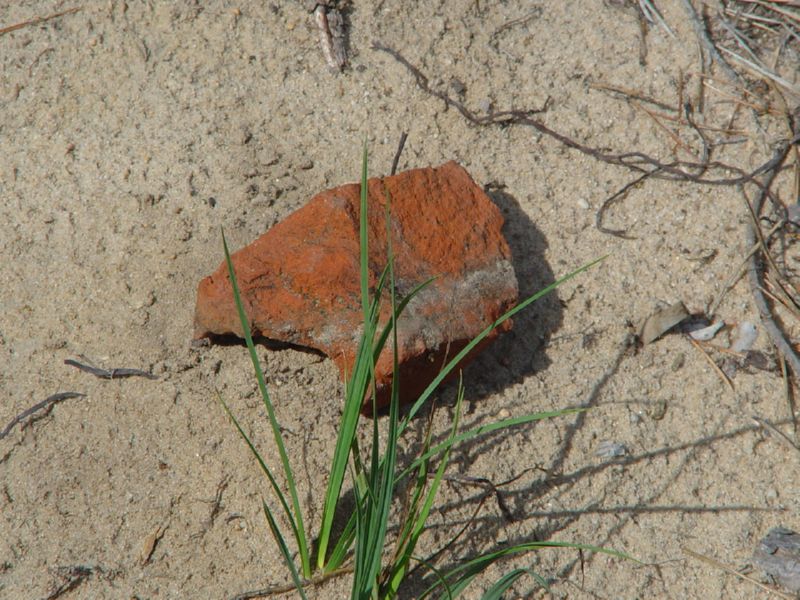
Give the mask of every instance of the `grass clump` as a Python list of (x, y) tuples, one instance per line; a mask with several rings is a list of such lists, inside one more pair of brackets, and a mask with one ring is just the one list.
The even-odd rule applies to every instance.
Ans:
[[(360, 272), (363, 330), (354, 366), (346, 384), (344, 406), (325, 493), (317, 540), (313, 547), (304, 523), (295, 478), (251, 335), (249, 321), (242, 304), (230, 254), (223, 234), (224, 250), (238, 313), (278, 452), (286, 489), (277, 483), (273, 467), (269, 466), (223, 400), (219, 399), (266, 476), (279, 505), (276, 509), (262, 499), (264, 514), (300, 597), (306, 599), (306, 586), (339, 573), (352, 573), (351, 600), (393, 599), (399, 594), (413, 565), (419, 564), (430, 571), (425, 580), (428, 586), (422, 597), (455, 598), (487, 567), (511, 555), (549, 547), (568, 547), (604, 552), (619, 556), (623, 554), (593, 546), (556, 542), (528, 542), (485, 553), (443, 573), (415, 554), (454, 446), (466, 440), (528, 422), (571, 414), (581, 409), (537, 413), (501, 420), (461, 432), (459, 426), (464, 389), (460, 381), (452, 426), (445, 440), (433, 446), (429, 427), (420, 453), (409, 465), (398, 465), (398, 441), (413, 418), (456, 365), (497, 326), (594, 263), (584, 266), (521, 302), (485, 329), (444, 367), (402, 418), (399, 411), (397, 349), (397, 322), (408, 302), (429, 282), (424, 282), (403, 299), (396, 298), (391, 242), (389, 238), (388, 262), (371, 296), (368, 288), (367, 189), (367, 153), (365, 145), (362, 162), (360, 208)], [(356, 437), (363, 399), (371, 394), (374, 404), (374, 370), (376, 361), (386, 344), (391, 344), (394, 360), (394, 375), (387, 419), (371, 420), (371, 439), (363, 450)], [(499, 598), (521, 577), (530, 573), (539, 584), (546, 584), (542, 578), (526, 569), (514, 569), (493, 583), (484, 593), (484, 599)], [(334, 515), (342, 516), (342, 497), (346, 477), (350, 481), (355, 500), (343, 528), (334, 528)], [(409, 490), (400, 523), (392, 523), (393, 535), (389, 536), (390, 513), (401, 483)], [(381, 324), (378, 317), (383, 296), (387, 296), (391, 309), (389, 322)], [(290, 529), (280, 529), (275, 512), (282, 513)], [(293, 540), (297, 555), (295, 560), (286, 540)], [(385, 428), (384, 443), (380, 443), (381, 426)]]

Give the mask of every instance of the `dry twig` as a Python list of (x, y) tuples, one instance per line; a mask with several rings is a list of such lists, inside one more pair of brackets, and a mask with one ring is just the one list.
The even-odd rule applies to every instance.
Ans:
[(605, 213), (610, 207), (614, 203), (626, 197), (630, 190), (637, 187), (647, 179), (655, 174), (658, 170), (653, 170), (642, 175), (636, 179), (628, 183), (619, 190), (605, 200), (596, 213), (595, 218), (595, 224), (597, 229), (603, 233), (630, 240), (635, 238), (627, 234), (627, 230), (621, 229), (609, 229), (603, 225), (603, 220)]
[(702, 555), (684, 547), (682, 549), (684, 553), (692, 557), (747, 581), (764, 590), (787, 600), (795, 600), (794, 597), (761, 583), (755, 579), (746, 575), (727, 565), (715, 559)]
[[(673, 181), (682, 181), (719, 186), (729, 186), (750, 183), (762, 187), (756, 178), (762, 174), (773, 170), (778, 163), (782, 163), (786, 150), (791, 142), (784, 142), (779, 145), (771, 158), (750, 173), (736, 166), (714, 161), (707, 164), (678, 160), (666, 163), (641, 152), (612, 153), (583, 144), (552, 129), (539, 120), (533, 118), (534, 114), (539, 113), (546, 109), (496, 111), (484, 116), (478, 116), (461, 103), (444, 93), (431, 87), (428, 78), (397, 51), (374, 40), (372, 48), (388, 54), (410, 71), (415, 78), (418, 87), (427, 93), (442, 100), (448, 106), (454, 108), (472, 124), (480, 126), (497, 126), (506, 127), (510, 125), (528, 126), (570, 148), (590, 156), (605, 163), (624, 167), (642, 173), (648, 173), (654, 169), (658, 170), (652, 177)], [(710, 170), (735, 173), (735, 177), (708, 177), (704, 174)], [(695, 169), (700, 173), (692, 173)]]
[(675, 111), (675, 107), (670, 105), (665, 102), (646, 96), (638, 91), (619, 86), (608, 84), (601, 82), (593, 82), (589, 84), (589, 88), (609, 92), (620, 95), (628, 99), (638, 100), (668, 111)]
[[(277, 585), (241, 593), (233, 596), (231, 600), (252, 600), (279, 594), (296, 591), (295, 584)], [(354, 572), (352, 567), (345, 567), (329, 573), (320, 575), (301, 582), (304, 588), (319, 585), (330, 579)]]
[(710, 36), (704, 24), (692, 5), (691, 0), (682, 0), (684, 8), (695, 31), (697, 37), (710, 56), (722, 69), (731, 81), (736, 83), (740, 83), (740, 78), (733, 68), (727, 63), (720, 53)]
[(34, 25), (54, 19), (63, 16), (75, 13), (81, 10), (81, 7), (74, 7), (69, 9), (42, 17), (38, 17), (22, 22), (2, 28), (0, 28), (0, 35), (21, 29), (27, 26)]
[(390, 175), (395, 175), (396, 173), (399, 162), (401, 156), (408, 136), (407, 132), (403, 131), (401, 135), (398, 145), (398, 147), (393, 160), (391, 168)]
[(62, 392), (50, 396), (44, 400), (27, 409), (12, 419), (0, 433), (0, 441), (10, 433), (13, 428), (27, 418), (44, 409), (46, 412), (31, 419), (28, 423), (42, 418), (51, 412), (55, 404), (68, 399), (80, 397), (85, 397), (85, 394), (76, 392)]
[(714, 361), (701, 345), (695, 340), (689, 336), (687, 337), (694, 347), (698, 349), (715, 372), (720, 378), (720, 379), (730, 387), (731, 391), (735, 392), (735, 388), (731, 380)]
[(62, 583), (55, 587), (53, 591), (45, 597), (45, 600), (55, 600), (63, 595), (68, 593), (74, 590), (93, 575), (95, 568), (81, 565), (67, 567), (59, 567), (58, 572), (59, 576), (63, 579)]
[(327, 6), (323, 3), (318, 3), (314, 10), (314, 21), (319, 31), (320, 43), (326, 62), (333, 72), (341, 72), (347, 63), (344, 25), (344, 20), (339, 10), (334, 7)]
[(123, 368), (103, 369), (80, 363), (71, 359), (65, 359), (64, 364), (75, 367), (82, 371), (89, 373), (99, 378), (106, 379), (117, 379), (138, 376), (153, 380), (158, 379), (158, 377), (148, 372), (137, 369), (127, 368)]
[[(748, 279), (752, 294), (766, 332), (782, 357), (787, 361), (796, 377), (800, 375), (800, 358), (774, 319), (762, 290), (763, 284), (759, 258), (759, 253), (755, 253), (749, 258)], [(760, 192), (752, 204), (752, 212), (757, 217), (760, 213), (767, 195), (766, 191), (770, 187), (789, 151), (788, 146), (773, 170), (767, 173)], [(746, 231), (746, 246), (750, 247), (757, 244), (764, 249), (764, 238), (757, 226), (757, 220), (748, 224)]]
[(800, 452), (800, 447), (785, 434), (778, 429), (769, 420), (756, 416), (752, 416), (753, 420), (761, 427), (770, 431), (776, 435), (782, 441), (795, 451)]

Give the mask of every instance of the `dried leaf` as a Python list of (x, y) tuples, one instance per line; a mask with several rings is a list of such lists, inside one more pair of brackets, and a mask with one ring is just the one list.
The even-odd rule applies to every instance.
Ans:
[(641, 339), (644, 344), (648, 344), (653, 342), (679, 323), (690, 316), (683, 302), (678, 302), (657, 311), (647, 318), (642, 328)]

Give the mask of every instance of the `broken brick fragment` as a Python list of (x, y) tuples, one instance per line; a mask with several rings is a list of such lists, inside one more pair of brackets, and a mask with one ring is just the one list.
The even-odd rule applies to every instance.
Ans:
[[(391, 244), (395, 260), (396, 291), (399, 299), (428, 278), (436, 278), (409, 303), (398, 322), (398, 355), (401, 403), (413, 402), (446, 363), (472, 339), (517, 302), (518, 287), (507, 242), (500, 231), (504, 221), (498, 208), (460, 165), (451, 161), (439, 167), (416, 169), (368, 181), (369, 280), (373, 289), (387, 262), (386, 200), (390, 199)], [(253, 334), (319, 350), (331, 357), (343, 373), (351, 373), (362, 328), (359, 252), (360, 184), (349, 184), (320, 193), (245, 248), (231, 255)], [(199, 283), (195, 316), (195, 339), (243, 333), (233, 299), (225, 261), (213, 274)], [(385, 407), (390, 397), (393, 364), (389, 342), (376, 364), (377, 404)], [(493, 331), (465, 362), (510, 325), (509, 321)], [(388, 322), (390, 311), (388, 296), (384, 295), (380, 323)], [(365, 401), (365, 413), (371, 410), (371, 402)]]

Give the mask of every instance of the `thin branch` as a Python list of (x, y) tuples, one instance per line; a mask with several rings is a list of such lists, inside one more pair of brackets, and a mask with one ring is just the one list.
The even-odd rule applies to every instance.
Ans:
[[(786, 360), (796, 377), (800, 375), (800, 358), (774, 319), (762, 290), (763, 283), (757, 252), (749, 257), (748, 278), (752, 294), (766, 332), (782, 357)], [(774, 180), (784, 160), (788, 154), (789, 147), (787, 147), (784, 154), (773, 170), (767, 173), (760, 192), (752, 204), (753, 215), (759, 215), (767, 195), (766, 191)], [(756, 229), (757, 223), (750, 222), (747, 227), (745, 238), (746, 247), (763, 244), (763, 239)]]
[[(728, 186), (749, 183), (761, 187), (756, 176), (773, 170), (776, 164), (780, 164), (791, 141), (784, 141), (776, 149), (773, 157), (756, 169), (749, 173), (738, 167), (715, 161), (707, 164), (676, 160), (669, 163), (664, 163), (641, 152), (610, 153), (578, 142), (552, 129), (531, 116), (545, 109), (529, 110), (508, 110), (494, 112), (480, 118), (458, 101), (450, 97), (444, 92), (431, 88), (428, 78), (397, 51), (374, 40), (372, 49), (387, 53), (412, 73), (418, 86), (427, 93), (444, 101), (446, 105), (455, 109), (474, 125), (485, 126), (494, 125), (504, 127), (511, 125), (529, 126), (561, 143), (566, 146), (606, 163), (624, 167), (646, 174), (653, 169), (658, 169), (657, 178), (674, 181), (685, 181), (709, 185)], [(732, 177), (711, 178), (703, 176), (704, 171), (713, 169), (732, 172), (738, 176)], [(699, 169), (701, 174), (689, 173), (686, 169)]]
[(67, 358), (63, 363), (75, 367), (82, 371), (89, 373), (99, 378), (106, 379), (117, 379), (138, 376), (153, 380), (158, 379), (158, 377), (148, 372), (137, 369), (127, 368), (115, 368), (108, 370), (87, 365)]
[[(231, 600), (252, 600), (269, 596), (291, 592), (296, 590), (294, 584), (286, 584), (284, 585), (276, 585), (256, 590), (241, 593), (233, 596)], [(345, 567), (336, 570), (330, 573), (323, 574), (301, 582), (304, 588), (307, 587), (319, 585), (328, 580), (337, 577), (354, 572), (352, 567)]]
[(799, 88), (784, 78), (745, 58), (739, 55), (734, 52), (723, 47), (721, 49), (732, 57), (744, 67), (769, 80), (773, 81), (796, 95), (800, 95), (800, 88)]
[(633, 99), (650, 104), (662, 109), (674, 112), (675, 107), (656, 99), (644, 95), (638, 91), (622, 87), (601, 82), (591, 82), (588, 87), (592, 89), (609, 92), (620, 95), (628, 99)]
[(94, 571), (92, 567), (79, 565), (74, 567), (59, 568), (60, 574), (64, 581), (51, 592), (44, 600), (55, 600), (63, 595), (68, 593), (74, 590), (93, 575)]
[[(725, 283), (719, 295), (711, 305), (706, 313), (709, 318), (713, 316), (727, 294), (736, 284), (743, 275), (747, 272), (749, 259), (757, 253), (761, 247), (760, 242), (756, 242), (750, 249), (734, 273)], [(764, 236), (767, 241), (780, 229), (786, 224), (783, 220), (774, 225)]]
[(401, 135), (396, 153), (393, 160), (391, 168), (390, 175), (395, 175), (399, 162), (402, 153), (408, 136), (407, 132), (403, 131)]
[(711, 39), (705, 25), (695, 10), (690, 0), (682, 0), (685, 10), (694, 29), (697, 37), (701, 42), (713, 60), (716, 61), (731, 81), (740, 83), (740, 78), (733, 68), (727, 62), (722, 56), (716, 46)]
[(694, 347), (698, 349), (710, 365), (715, 372), (720, 378), (720, 379), (730, 387), (731, 391), (735, 392), (735, 388), (731, 380), (714, 361), (711, 357), (696, 340), (689, 336), (687, 336), (688, 339)]
[(766, 591), (774, 594), (781, 598), (788, 600), (794, 600), (795, 597), (785, 594), (778, 590), (761, 583), (755, 579), (744, 574), (717, 560), (695, 552), (685, 547), (683, 547), (683, 552), (696, 559), (704, 562), (716, 568), (720, 569), (749, 582), (758, 587)]
[(597, 212), (595, 218), (595, 224), (597, 229), (603, 233), (630, 240), (635, 238), (632, 236), (627, 235), (627, 230), (623, 229), (609, 229), (603, 225), (603, 218), (606, 212), (613, 203), (624, 198), (631, 189), (638, 186), (644, 181), (655, 174), (658, 170), (655, 170), (645, 173), (636, 179), (630, 182), (605, 200)]
[(779, 439), (785, 443), (792, 449), (800, 453), (800, 448), (785, 434), (775, 427), (769, 420), (756, 416), (752, 416), (752, 419), (763, 428), (773, 432)]
[(82, 7), (74, 7), (72, 8), (42, 17), (38, 17), (6, 27), (0, 29), (0, 35), (24, 28), (24, 27), (41, 23), (63, 16), (75, 13), (81, 10)]
[(27, 409), (12, 419), (0, 433), (0, 440), (6, 437), (14, 427), (30, 416), (39, 411), (46, 409), (48, 413), (52, 410), (53, 406), (57, 403), (68, 399), (87, 396), (86, 394), (75, 392), (62, 392), (50, 396), (44, 400)]

